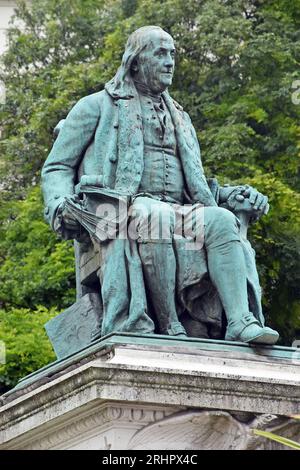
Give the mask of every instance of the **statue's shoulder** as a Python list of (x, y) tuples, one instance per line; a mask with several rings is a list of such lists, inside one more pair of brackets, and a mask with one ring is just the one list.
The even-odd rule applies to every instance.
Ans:
[(189, 115), (184, 109), (174, 98), (170, 96), (170, 98), (173, 104), (178, 111), (182, 114), (183, 118), (187, 119), (190, 123), (190, 117)]
[(179, 103), (171, 97), (170, 98), (173, 104), (177, 110), (181, 115), (184, 120), (187, 124), (192, 124), (192, 123), (191, 119), (189, 115)]
[(97, 122), (102, 113), (103, 107), (105, 107), (104, 101), (107, 100), (107, 94), (104, 90), (97, 92), (84, 96), (77, 101), (70, 110), (66, 118), (59, 121), (55, 128), (53, 132), (56, 137), (59, 135), (66, 121), (67, 123), (71, 118), (73, 125), (77, 123), (81, 126), (83, 117), (88, 120), (91, 120), (91, 122)]
[(102, 102), (107, 98), (107, 94), (105, 90), (101, 90), (101, 91), (90, 94), (85, 96), (81, 98), (78, 102), (79, 103), (83, 105), (91, 106), (100, 106), (104, 103)]
[(91, 116), (94, 118), (98, 118), (102, 114), (104, 110), (112, 106), (113, 104), (113, 100), (105, 90), (101, 90), (101, 91), (90, 94), (83, 97), (79, 99), (73, 107), (70, 112), (75, 117), (83, 114), (87, 116)]
[(175, 100), (171, 97), (171, 99), (175, 108), (182, 112), (184, 111), (182, 106)]

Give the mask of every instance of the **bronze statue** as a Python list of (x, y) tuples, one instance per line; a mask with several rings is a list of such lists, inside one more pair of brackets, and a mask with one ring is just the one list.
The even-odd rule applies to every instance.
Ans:
[[(265, 326), (261, 305), (261, 292), (255, 262), (255, 255), (246, 236), (247, 225), (269, 211), (267, 197), (248, 185), (220, 187), (216, 179), (205, 179), (195, 130), (187, 113), (169, 95), (168, 88), (172, 83), (175, 60), (175, 46), (172, 37), (157, 26), (146, 26), (135, 31), (128, 39), (120, 68), (113, 79), (107, 83), (104, 90), (81, 99), (70, 112), (63, 124), (42, 172), (43, 188), (46, 206), (45, 216), (55, 231), (65, 238), (74, 238), (83, 252), (92, 249), (98, 256), (99, 293), (103, 307), (102, 336), (114, 331), (122, 332), (167, 334), (181, 337), (218, 338), (234, 341), (274, 344), (279, 336), (277, 332)], [(183, 218), (185, 223), (184, 232), (180, 223)]]

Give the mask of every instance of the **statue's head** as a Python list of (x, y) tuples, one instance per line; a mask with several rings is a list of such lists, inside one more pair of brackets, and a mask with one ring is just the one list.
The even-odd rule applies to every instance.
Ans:
[[(124, 55), (125, 61), (130, 54), (132, 57), (130, 71), (133, 78), (147, 86), (152, 92), (156, 93), (164, 91), (167, 87), (171, 85), (174, 71), (175, 48), (173, 39), (169, 34), (159, 27), (153, 26), (149, 26), (138, 29), (130, 36), (127, 43)], [(139, 53), (135, 53), (138, 49)]]
[(175, 45), (172, 37), (160, 27), (156, 26), (145, 26), (133, 32), (128, 38), (122, 60), (121, 66), (118, 71), (111, 84), (114, 92), (117, 94), (119, 89), (123, 93), (130, 88), (133, 80), (139, 82), (148, 87), (151, 92), (155, 93), (159, 93), (165, 90), (172, 83), (174, 68)]

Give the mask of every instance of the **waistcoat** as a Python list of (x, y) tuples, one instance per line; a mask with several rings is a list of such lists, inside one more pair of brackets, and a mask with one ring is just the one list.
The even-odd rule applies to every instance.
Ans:
[(140, 94), (144, 143), (144, 169), (139, 189), (139, 192), (145, 192), (182, 203), (183, 202), (184, 178), (180, 159), (178, 155), (175, 131), (171, 116), (163, 100), (159, 102), (154, 101), (150, 96)]

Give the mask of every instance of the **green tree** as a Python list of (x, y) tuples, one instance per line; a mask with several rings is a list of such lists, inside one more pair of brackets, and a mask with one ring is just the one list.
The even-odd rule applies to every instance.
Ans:
[(171, 93), (190, 114), (199, 136), (206, 174), (218, 176), (221, 182), (252, 184), (270, 197), (271, 212), (252, 228), (250, 236), (257, 252), (258, 266), (264, 292), (264, 309), (269, 322), (280, 330), (283, 344), (289, 344), (300, 332), (300, 277), (299, 128), (300, 107), (292, 103), (292, 84), (297, 78), (300, 56), (300, 0), (164, 0), (35, 0), (29, 8), (19, 1), (15, 22), (9, 32), (9, 48), (3, 59), (0, 77), (7, 87), (7, 102), (0, 109), (2, 136), (0, 143), (0, 174), (2, 178), (0, 200), (0, 260), (0, 302), (4, 313), (16, 308), (36, 310), (38, 306), (65, 308), (74, 296), (73, 254), (71, 245), (58, 241), (42, 221), (42, 208), (38, 187), (40, 170), (53, 142), (53, 128), (79, 98), (102, 88), (115, 72), (119, 64), (127, 36), (135, 29), (146, 24), (158, 24), (173, 35), (177, 44), (176, 74)]
[(47, 308), (40, 306), (34, 310), (14, 308), (8, 311), (4, 310), (0, 310), (0, 317), (1, 339), (5, 345), (5, 354), (1, 357), (0, 368), (0, 393), (15, 385), (19, 379), (40, 368), (47, 363), (55, 360), (55, 355), (42, 326), (58, 312), (53, 309), (48, 310)]
[(1, 290), (0, 307), (7, 309), (14, 307), (35, 309), (37, 305), (43, 305), (48, 308), (55, 307), (59, 309), (67, 308), (75, 300), (75, 292), (74, 253), (72, 241), (60, 241), (42, 219), (43, 205), (40, 188), (36, 186), (28, 191), (26, 199), (14, 201), (5, 207), (9, 207), (9, 215), (7, 212), (1, 226), (0, 256), (2, 260), (0, 267), (0, 280)]

